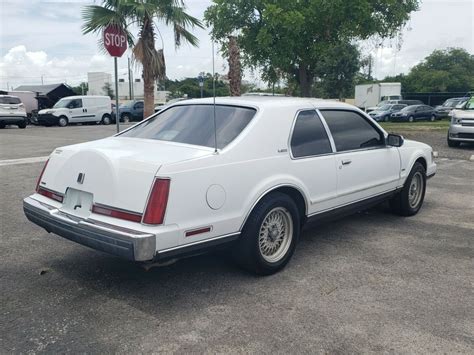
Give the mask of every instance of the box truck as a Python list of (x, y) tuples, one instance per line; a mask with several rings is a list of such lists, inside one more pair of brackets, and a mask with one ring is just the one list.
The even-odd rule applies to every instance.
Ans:
[(360, 108), (364, 110), (369, 111), (376, 109), (375, 108), (380, 102), (388, 100), (401, 100), (401, 83), (381, 83), (371, 84), (357, 85), (355, 88), (355, 105)]

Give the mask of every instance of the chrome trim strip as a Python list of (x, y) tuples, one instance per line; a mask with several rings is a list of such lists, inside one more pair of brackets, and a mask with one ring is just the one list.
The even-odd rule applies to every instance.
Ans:
[(240, 234), (240, 232), (235, 232), (237, 233), (232, 233), (219, 236), (206, 239), (199, 241), (194, 242), (181, 245), (157, 251), (157, 255), (162, 254), (167, 252), (176, 250), (184, 248), (209, 242), (226, 238), (235, 236)]

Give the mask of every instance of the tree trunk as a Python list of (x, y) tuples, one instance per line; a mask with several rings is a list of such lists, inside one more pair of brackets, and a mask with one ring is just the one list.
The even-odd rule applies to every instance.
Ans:
[(240, 54), (240, 50), (237, 43), (235, 36), (229, 36), (229, 45), (228, 49), (229, 59), (228, 57), (229, 69), (228, 75), (230, 90), (230, 96), (241, 96), (241, 75)]
[(311, 97), (312, 80), (312, 76), (308, 71), (305, 65), (301, 64), (298, 69), (298, 80), (300, 85), (301, 95), (303, 97)]
[[(145, 59), (149, 59), (142, 63), (143, 67), (143, 71), (144, 93), (144, 118), (148, 117), (154, 113), (154, 100), (155, 80), (155, 76), (154, 74), (156, 70), (152, 67), (152, 62), (149, 57)], [(154, 50), (155, 44), (153, 24), (151, 19), (145, 19), (142, 30), (142, 37), (146, 48)]]

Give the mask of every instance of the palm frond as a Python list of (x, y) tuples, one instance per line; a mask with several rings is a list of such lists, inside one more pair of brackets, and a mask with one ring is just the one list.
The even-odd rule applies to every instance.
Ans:
[(133, 60), (141, 63), (147, 73), (155, 79), (164, 80), (166, 76), (166, 68), (163, 50), (157, 50), (146, 45), (146, 42), (141, 36), (133, 48)]

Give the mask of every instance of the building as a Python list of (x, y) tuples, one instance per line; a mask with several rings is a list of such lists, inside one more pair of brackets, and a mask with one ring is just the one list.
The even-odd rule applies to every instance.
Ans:
[[(115, 94), (115, 83), (112, 78), (111, 74), (103, 72), (88, 72), (88, 90), (87, 95), (107, 95), (107, 85), (110, 88), (112, 93)], [(119, 77), (118, 88), (119, 93), (118, 97), (121, 102), (131, 100), (132, 96), (136, 100), (144, 100), (144, 86), (141, 78), (134, 79), (131, 88), (128, 81), (124, 78)], [(157, 90), (155, 93), (155, 104), (164, 104), (167, 100), (169, 93), (168, 91), (161, 91)]]
[(36, 94), (36, 98), (38, 102), (38, 110), (46, 108), (50, 108), (60, 99), (64, 97), (77, 95), (68, 85), (61, 83), (58, 84), (38, 85), (22, 85), (16, 88), (15, 87), (15, 91), (27, 91), (32, 92)]

